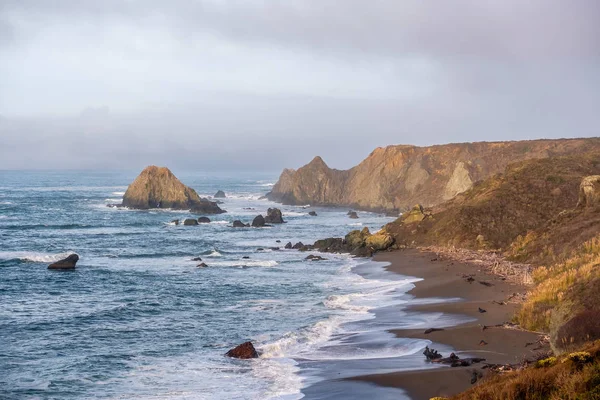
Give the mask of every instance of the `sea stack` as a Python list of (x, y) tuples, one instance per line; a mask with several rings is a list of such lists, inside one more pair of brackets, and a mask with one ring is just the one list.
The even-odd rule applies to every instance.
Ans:
[(216, 203), (200, 198), (194, 190), (180, 182), (170, 170), (165, 167), (149, 166), (143, 170), (139, 176), (130, 184), (123, 197), (122, 206), (137, 209), (144, 209), (163, 208), (191, 210), (193, 212), (205, 214), (216, 214), (225, 212)]
[(79, 259), (79, 256), (76, 254), (72, 254), (67, 257), (66, 258), (49, 265), (47, 269), (58, 270), (74, 270)]

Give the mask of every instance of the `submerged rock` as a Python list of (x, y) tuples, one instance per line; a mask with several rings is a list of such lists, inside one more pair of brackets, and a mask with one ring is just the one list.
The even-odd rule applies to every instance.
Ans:
[(179, 225), (180, 223), (179, 219), (174, 219), (176, 220), (172, 220), (171, 223), (173, 223), (175, 225)]
[(352, 211), (348, 214), (349, 218), (353, 219), (357, 219), (359, 218), (356, 212)]
[(224, 191), (220, 190), (218, 190), (213, 197), (216, 198), (225, 198), (227, 197)]
[(327, 260), (327, 259), (317, 255), (310, 254), (310, 255), (305, 258), (305, 260), (318, 261)]
[(205, 263), (203, 262), (197, 265), (198, 268), (204, 268), (209, 266)]
[(241, 359), (245, 359), (258, 358), (258, 354), (252, 343), (253, 342), (248, 341), (228, 351), (225, 355), (229, 357)]
[(191, 226), (198, 225), (198, 220), (190, 218), (184, 220), (183, 225), (187, 226)]
[(291, 249), (293, 248), (293, 244), (290, 242), (288, 242), (285, 246), (284, 248), (287, 249)]
[(261, 215), (257, 215), (253, 220), (251, 225), (254, 227), (264, 227), (265, 225), (265, 218)]
[(248, 227), (250, 226), (248, 224), (244, 224), (243, 222), (239, 220), (235, 220), (234, 222), (233, 220), (233, 225), (231, 225), (235, 228), (239, 228)]
[(215, 214), (225, 212), (216, 203), (200, 198), (196, 192), (178, 180), (168, 168), (164, 167), (149, 166), (143, 170), (137, 178), (128, 187), (123, 197), (122, 206), (137, 209), (168, 208), (175, 209), (189, 209), (193, 212), (208, 214)]
[(71, 270), (75, 269), (77, 263), (80, 257), (76, 254), (71, 254), (71, 255), (48, 266), (48, 269), (57, 270)]
[(272, 224), (280, 224), (285, 222), (282, 217), (282, 212), (277, 208), (269, 208), (267, 211), (267, 215), (265, 218), (265, 223)]
[(308, 214), (311, 216), (317, 216), (317, 213), (314, 211), (310, 211)]
[(211, 222), (210, 218), (206, 217), (199, 217), (197, 221), (199, 222), (197, 223), (209, 223)]

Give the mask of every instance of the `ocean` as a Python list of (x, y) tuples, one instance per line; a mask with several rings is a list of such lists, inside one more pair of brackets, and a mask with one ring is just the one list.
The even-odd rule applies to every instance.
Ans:
[[(175, 225), (170, 221), (194, 216), (186, 211), (162, 210), (141, 211), (106, 207), (111, 203), (119, 203), (129, 183), (137, 176), (136, 171), (0, 171), (0, 399), (315, 399), (372, 397), (402, 399), (402, 390), (377, 388), (343, 379), (352, 376), (427, 367), (420, 352), (430, 341), (396, 338), (386, 331), (391, 328), (430, 326), (435, 316), (412, 313), (403, 309), (413, 298), (406, 293), (417, 279), (386, 272), (385, 264), (343, 255), (325, 254), (326, 261), (304, 261), (308, 253), (282, 249), (287, 242), (311, 243), (320, 238), (342, 236), (351, 230), (367, 227), (373, 232), (392, 219), (378, 213), (360, 212), (358, 221), (347, 218), (347, 209), (279, 205), (261, 198), (277, 180), (277, 174), (247, 172), (220, 174), (174, 171), (180, 180), (205, 197), (223, 189), (228, 196), (221, 205), (228, 213), (209, 216), (211, 223), (194, 226)], [(271, 206), (280, 208), (287, 223), (266, 228), (231, 228), (233, 219), (248, 221)], [(262, 356), (254, 360), (235, 360), (223, 356), (227, 350), (250, 339)], [(50, 271), (46, 265), (73, 252), (81, 256), (76, 271)], [(194, 258), (199, 256), (208, 267), (199, 269)]]

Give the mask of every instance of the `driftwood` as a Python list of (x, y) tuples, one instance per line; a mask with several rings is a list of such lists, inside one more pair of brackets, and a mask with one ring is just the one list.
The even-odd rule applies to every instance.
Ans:
[(472, 364), (479, 363), (486, 360), (483, 358), (466, 358), (460, 359), (455, 353), (451, 353), (449, 357), (444, 357), (437, 351), (428, 347), (426, 347), (423, 353), (427, 359), (431, 362), (449, 365), (452, 367), (462, 367), (471, 366)]
[(439, 328), (429, 328), (424, 331), (424, 334), (427, 334), (438, 331), (442, 331), (445, 329)]

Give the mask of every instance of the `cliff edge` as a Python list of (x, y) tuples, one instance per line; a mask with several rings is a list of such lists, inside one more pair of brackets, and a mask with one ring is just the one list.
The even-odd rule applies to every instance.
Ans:
[(308, 164), (296, 170), (285, 169), (267, 197), (271, 200), (292, 205), (304, 204), (345, 206), (375, 211), (405, 211), (417, 203), (427, 207), (440, 204), (473, 187), (474, 183), (504, 171), (509, 164), (524, 160), (573, 155), (600, 149), (600, 138), (535, 140), (529, 141), (463, 143), (421, 147), (405, 145), (398, 145), (375, 149), (369, 156), (358, 165), (348, 170), (330, 169), (320, 157), (316, 157)]

